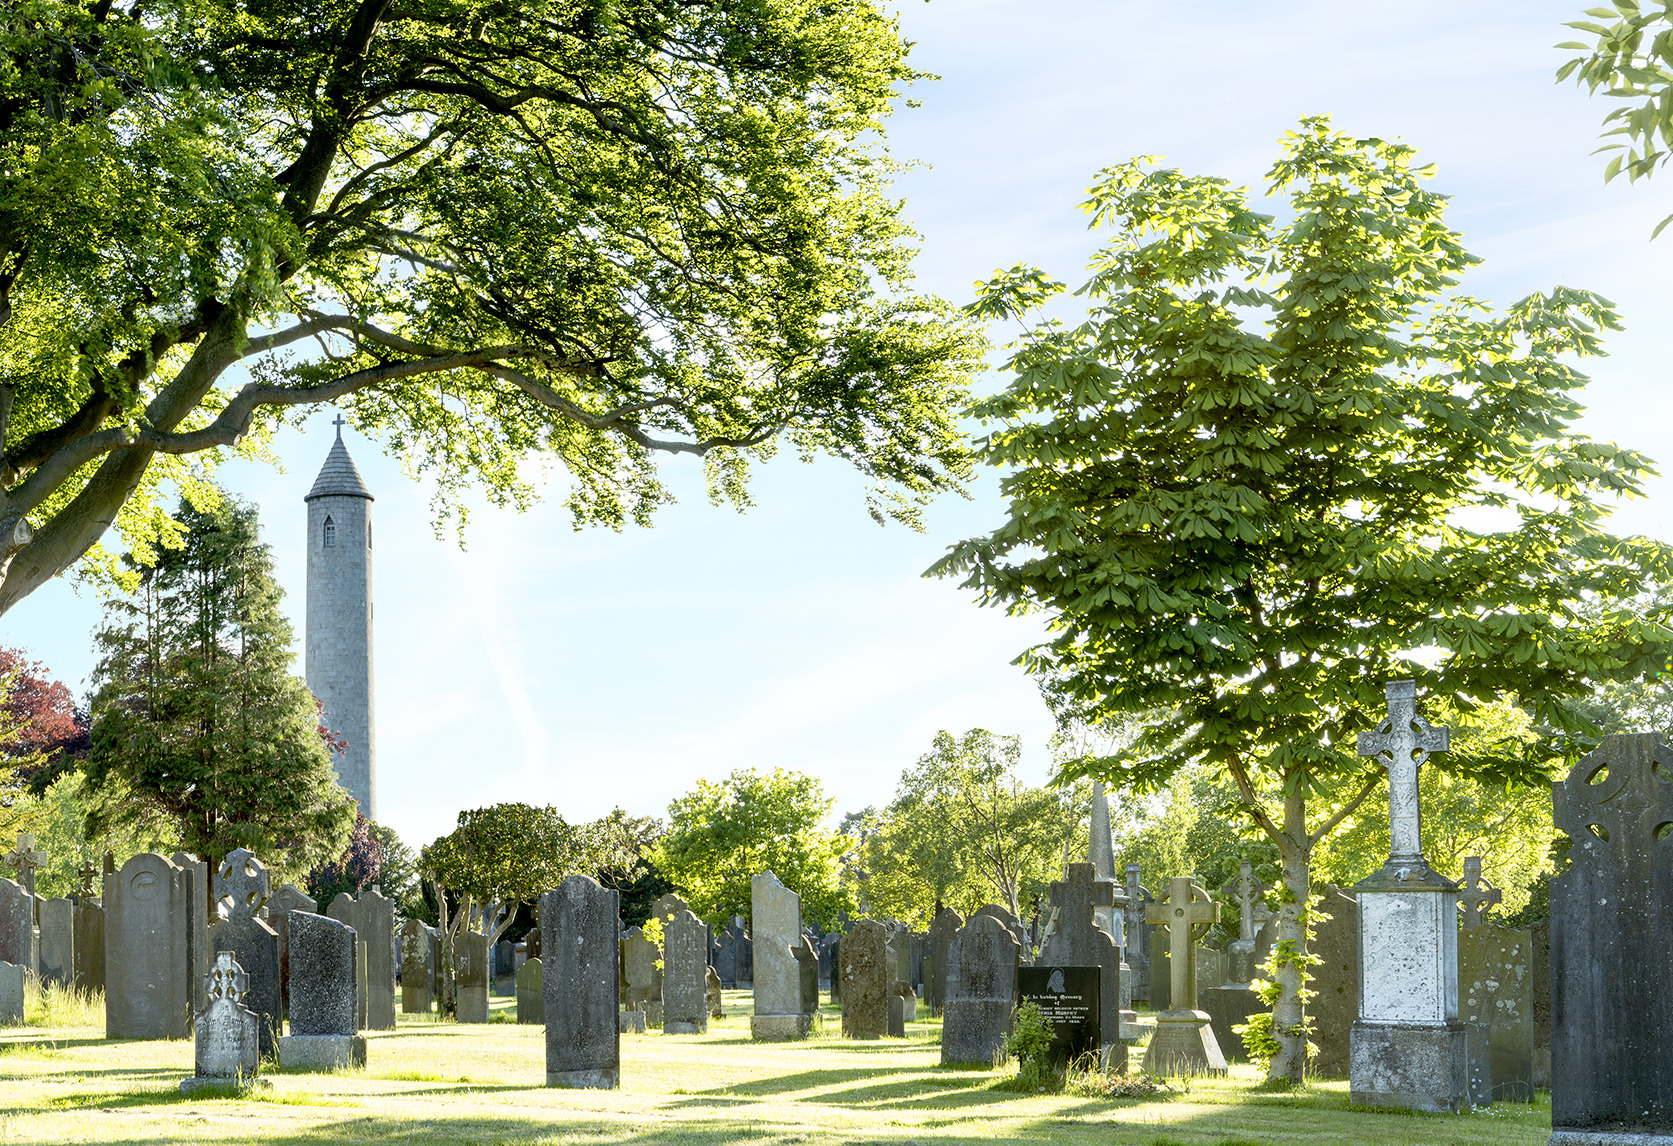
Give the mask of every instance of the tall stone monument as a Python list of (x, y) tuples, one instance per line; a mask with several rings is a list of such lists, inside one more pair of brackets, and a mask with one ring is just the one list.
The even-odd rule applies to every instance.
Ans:
[(1167, 926), (1169, 943), (1170, 1007), (1156, 1015), (1156, 1030), (1146, 1050), (1143, 1069), (1146, 1073), (1165, 1075), (1227, 1074), (1227, 1065), (1212, 1028), (1210, 1016), (1197, 1008), (1195, 962), (1196, 943), (1219, 918), (1220, 907), (1190, 876), (1170, 878), (1166, 894), (1145, 909), (1147, 922)]
[(540, 909), (547, 1085), (557, 1087), (613, 1089), (620, 1085), (620, 1031), (617, 1001), (619, 973), (619, 895), (588, 877), (575, 874), (542, 896)]
[(1571, 840), (1568, 869), (1552, 881), (1550, 914), (1552, 1146), (1673, 1145), (1673, 877), (1673, 749), (1657, 734), (1608, 736), (1553, 787), (1555, 826)]
[(766, 872), (753, 876), (751, 930), (753, 946), (755, 1011), (750, 1024), (753, 1039), (775, 1041), (806, 1037), (812, 1021), (804, 1010), (800, 966), (792, 948), (801, 942), (800, 896), (784, 886), (772, 872)]
[[(218, 868), (213, 883), (217, 917), (209, 940), (214, 953), (236, 959), (239, 970), (238, 1006), (256, 1015), (259, 1052), (263, 1058), (274, 1054), (282, 1021), (278, 935), (257, 913), (269, 899), (270, 882), (267, 870), (249, 849), (239, 848), (228, 854)], [(224, 977), (212, 969), (206, 989), (225, 984)], [(213, 1009), (213, 1000), (205, 1003)]]
[[(1115, 939), (1097, 921), (1097, 908), (1121, 906), (1113, 881), (1097, 879), (1093, 864), (1068, 864), (1064, 880), (1054, 882), (1050, 888), (1051, 903), (1057, 908), (1057, 926), (1042, 945), (1039, 957), (1040, 966), (1098, 966), (1102, 969), (1101, 982), (1100, 1032), (1106, 1052), (1119, 1048), (1122, 1037), (1121, 1023), (1133, 1024), (1135, 1017), (1127, 1011), (1120, 993), (1122, 981), (1120, 951)], [(1115, 1067), (1125, 1073), (1125, 1055), (1115, 1054)]]
[(1381, 870), (1357, 884), (1361, 968), (1359, 1014), (1350, 1034), (1350, 1096), (1353, 1103), (1439, 1111), (1460, 1111), (1468, 1105), (1465, 1030), (1458, 1017), (1457, 886), (1431, 869), (1422, 855), (1418, 777), (1420, 765), (1430, 753), (1447, 750), (1449, 729), (1433, 727), (1416, 714), (1416, 689), (1413, 681), (1395, 681), (1385, 687), (1389, 714), (1374, 731), (1359, 733), (1358, 754), (1378, 758), (1388, 771), (1391, 836), (1391, 855)]
[(420, 919), (407, 919), (403, 925), (401, 935), (401, 981), (403, 1013), (430, 1013), (432, 1000), (430, 980), (429, 957), (430, 938), (429, 929)]
[(340, 781), (368, 819), (377, 819), (377, 783), (373, 674), (372, 533), (369, 508), (373, 500), (342, 440), (343, 418), (336, 418), (337, 437), (305, 501), (307, 506), (307, 582), (305, 640), (305, 679), (324, 707), (324, 723), (348, 744), (345, 753), (334, 761)]
[(933, 920), (929, 930), (929, 959), (930, 971), (926, 987), (927, 1002), (932, 1016), (940, 1015), (944, 1004), (949, 946), (964, 924), (962, 917), (953, 909), (942, 907)]

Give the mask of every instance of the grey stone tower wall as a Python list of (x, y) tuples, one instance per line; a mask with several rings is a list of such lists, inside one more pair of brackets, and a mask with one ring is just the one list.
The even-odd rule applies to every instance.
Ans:
[[(370, 820), (376, 818), (376, 747), (374, 738), (372, 564), (369, 499), (355, 496), (318, 496), (308, 500), (307, 588), (305, 674), (308, 685), (324, 705), (326, 726), (349, 743), (347, 753), (336, 760), (340, 781)], [(329, 516), (335, 525), (335, 545), (324, 545), (324, 524)]]

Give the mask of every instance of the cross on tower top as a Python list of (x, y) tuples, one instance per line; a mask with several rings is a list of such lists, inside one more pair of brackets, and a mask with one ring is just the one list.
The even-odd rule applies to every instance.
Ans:
[(1465, 928), (1474, 928), (1481, 925), (1486, 909), (1502, 903), (1502, 891), (1489, 883), (1481, 876), (1481, 857), (1472, 856), (1465, 859), (1463, 886), (1457, 894), (1458, 904), (1461, 911), (1460, 925)]
[(346, 423), (344, 418), (339, 412), (332, 424), (337, 427), (337, 436), (341, 438), (341, 429)]
[(1390, 865), (1402, 867), (1427, 867), (1421, 852), (1421, 838), (1418, 769), (1430, 753), (1448, 750), (1450, 729), (1433, 726), (1417, 715), (1415, 681), (1391, 681), (1384, 687), (1389, 715), (1372, 731), (1361, 732), (1358, 737), (1358, 755), (1377, 757), (1388, 770), (1391, 836)]
[(215, 901), (217, 906), (230, 899), (230, 906), (226, 909), (228, 922), (243, 922), (252, 917), (270, 897), (270, 878), (266, 868), (249, 849), (239, 848), (228, 854), (217, 871), (214, 882)]

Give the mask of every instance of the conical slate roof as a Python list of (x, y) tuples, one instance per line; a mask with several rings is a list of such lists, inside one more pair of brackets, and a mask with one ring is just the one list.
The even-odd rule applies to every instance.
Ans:
[(305, 496), (305, 501), (328, 496), (347, 496), (375, 500), (365, 485), (344, 444), (339, 423), (336, 439), (309, 494)]

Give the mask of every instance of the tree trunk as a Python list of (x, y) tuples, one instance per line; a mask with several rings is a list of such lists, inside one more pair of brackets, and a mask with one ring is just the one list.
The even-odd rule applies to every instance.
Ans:
[(1306, 800), (1299, 788), (1286, 797), (1281, 834), (1274, 842), (1279, 846), (1283, 889), (1276, 918), (1273, 951), (1280, 994), (1273, 1008), (1273, 1033), (1281, 1048), (1269, 1065), (1268, 1079), (1301, 1083), (1305, 1076), (1307, 1049), (1305, 1010), (1301, 993), (1306, 979), (1307, 915), (1310, 898), (1310, 864), (1312, 844), (1306, 825)]

